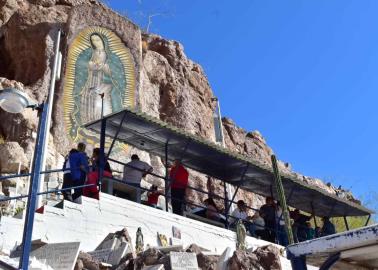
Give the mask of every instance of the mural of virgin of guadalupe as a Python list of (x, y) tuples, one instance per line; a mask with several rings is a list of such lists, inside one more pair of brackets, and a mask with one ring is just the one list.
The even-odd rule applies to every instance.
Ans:
[[(102, 108), (105, 115), (122, 110), (125, 107), (133, 107), (133, 98), (135, 89), (134, 76), (134, 67), (131, 56), (129, 51), (115, 35), (108, 30), (97, 27), (83, 31), (71, 46), (69, 52), (64, 93), (66, 126), (68, 127), (70, 137), (75, 141), (85, 141), (89, 143), (94, 143), (98, 142), (97, 136), (81, 127), (83, 124), (100, 119)], [(103, 95), (103, 106), (102, 103), (102, 93)]]
[[(86, 83), (79, 93), (81, 110), (78, 112), (81, 122), (86, 123), (101, 118), (102, 104), (101, 96), (103, 93), (103, 111), (104, 115), (112, 113), (113, 109), (118, 110), (122, 108), (121, 102), (122, 98), (121, 90), (117, 81), (113, 80), (112, 76), (112, 72), (109, 66), (107, 53), (111, 58), (111, 53), (105, 50), (105, 43), (99, 34), (95, 33), (90, 36), (91, 50), (91, 57), (88, 63), (88, 74)], [(120, 65), (120, 61), (116, 58), (112, 61), (114, 66)], [(121, 78), (120, 84), (123, 86), (124, 82)]]

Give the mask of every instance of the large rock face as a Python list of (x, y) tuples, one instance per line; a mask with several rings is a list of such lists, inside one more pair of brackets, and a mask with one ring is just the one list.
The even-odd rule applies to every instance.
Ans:
[[(133, 57), (136, 71), (136, 86), (137, 96), (136, 105), (139, 109), (189, 132), (214, 142), (214, 129), (212, 116), (215, 104), (212, 100), (213, 94), (203, 69), (199, 65), (188, 59), (181, 44), (152, 34), (142, 34), (139, 28), (129, 21), (106, 7), (100, 2), (92, 0), (0, 0), (0, 88), (17, 87), (25, 92), (38, 102), (42, 102), (47, 95), (51, 75), (55, 37), (58, 29), (64, 29), (66, 34), (62, 39), (63, 69), (65, 71), (68, 48), (78, 31), (88, 26), (99, 26), (111, 29), (130, 50)], [(13, 169), (11, 163), (22, 161), (24, 170), (28, 168), (33, 152), (37, 122), (36, 112), (26, 111), (22, 114), (12, 115), (0, 110), (0, 141), (9, 143), (5, 147), (10, 147), (9, 142), (21, 153), (12, 162), (2, 160), (0, 166)], [(224, 117), (223, 121), (226, 146), (233, 151), (244, 154), (261, 163), (270, 164), (270, 156), (273, 152), (258, 131), (248, 132), (239, 127), (230, 119)], [(63, 119), (62, 97), (65, 81), (61, 79), (56, 88), (48, 162), (52, 168), (61, 166), (62, 158), (74, 144), (66, 135), (67, 131)], [(237, 199), (242, 198), (248, 201), (250, 205), (257, 207), (261, 204), (261, 198), (245, 192), (240, 192)], [(206, 179), (202, 175), (192, 172), (191, 185), (207, 189)], [(334, 193), (334, 188), (326, 185), (319, 180), (297, 175), (303, 180)], [(144, 154), (145, 159), (153, 164), (157, 172), (164, 172), (160, 159)], [(192, 201), (199, 203), (206, 196), (191, 192), (190, 196)], [(292, 174), (289, 164), (280, 162), (281, 169)], [(222, 193), (223, 189), (216, 181), (213, 187), (215, 193)]]

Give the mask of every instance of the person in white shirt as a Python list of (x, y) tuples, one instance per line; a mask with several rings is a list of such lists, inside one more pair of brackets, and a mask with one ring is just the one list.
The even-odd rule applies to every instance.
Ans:
[(131, 200), (138, 202), (140, 202), (140, 187), (141, 179), (153, 171), (153, 168), (147, 163), (139, 159), (138, 155), (134, 154), (131, 157), (131, 161), (127, 163), (124, 167), (123, 175), (123, 179), (127, 184), (132, 186), (136, 188), (136, 192), (133, 194), (131, 194)]
[(265, 234), (265, 223), (264, 219), (260, 216), (259, 212), (256, 212), (253, 217), (252, 217), (250, 226), (248, 228), (251, 235), (252, 236), (258, 238), (264, 238)]
[(249, 219), (245, 202), (243, 200), (239, 200), (237, 203), (237, 208), (232, 212), (231, 216), (232, 216), (230, 221), (232, 226), (236, 224), (236, 223), (239, 219), (243, 221), (247, 221)]

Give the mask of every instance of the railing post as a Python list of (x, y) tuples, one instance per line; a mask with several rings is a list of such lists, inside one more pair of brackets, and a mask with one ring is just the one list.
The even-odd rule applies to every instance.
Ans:
[(289, 244), (293, 244), (294, 240), (291, 226), (290, 219), (286, 202), (285, 194), (284, 191), (281, 178), (280, 176), (276, 158), (275, 155), (272, 155), (271, 158), (273, 169), (276, 187), (279, 198), (281, 204), (282, 210), (284, 216), (286, 233), (287, 233), (288, 239)]
[(101, 123), (100, 143), (100, 148), (99, 167), (99, 181), (98, 183), (100, 192), (102, 189), (102, 182), (104, 173), (105, 163), (105, 146), (106, 128), (106, 123), (107, 119), (106, 118), (102, 118)]

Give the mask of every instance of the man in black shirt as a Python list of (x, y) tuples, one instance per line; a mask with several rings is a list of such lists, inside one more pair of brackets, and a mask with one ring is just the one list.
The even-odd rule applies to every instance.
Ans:
[(266, 236), (264, 240), (274, 243), (275, 243), (276, 237), (276, 232), (275, 234), (276, 226), (276, 209), (273, 198), (271, 197), (267, 197), (266, 200), (266, 204), (261, 207), (260, 210), (260, 214), (263, 219), (264, 219), (265, 225)]

